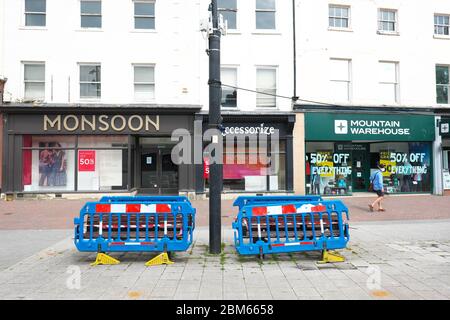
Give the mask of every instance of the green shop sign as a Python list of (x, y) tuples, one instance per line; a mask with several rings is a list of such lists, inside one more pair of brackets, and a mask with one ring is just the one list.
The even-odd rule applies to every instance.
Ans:
[(305, 117), (305, 140), (310, 141), (342, 141), (365, 140), (402, 141), (409, 141), (413, 142), (426, 141), (434, 141), (435, 137), (435, 125), (434, 116), (406, 115), (384, 115), (324, 113), (307, 113)]

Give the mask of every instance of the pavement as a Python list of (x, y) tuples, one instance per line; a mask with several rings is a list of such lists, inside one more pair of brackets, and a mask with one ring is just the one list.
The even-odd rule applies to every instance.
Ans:
[(261, 263), (255, 256), (240, 256), (234, 251), (232, 229), (223, 228), (223, 254), (211, 256), (208, 252), (208, 230), (204, 227), (196, 229), (194, 243), (188, 252), (174, 254), (173, 265), (145, 267), (144, 263), (155, 255), (148, 254), (111, 254), (122, 262), (112, 266), (89, 266), (95, 258), (94, 254), (78, 252), (73, 245), (72, 237), (68, 237), (0, 271), (0, 299), (75, 299), (88, 300), (111, 299), (152, 299), (176, 300), (199, 299), (203, 300), (226, 299), (270, 299), (308, 300), (337, 299), (390, 300), (407, 299), (450, 299), (450, 220), (424, 220), (420, 221), (361, 222), (352, 224), (350, 241), (348, 248), (340, 251), (347, 262), (322, 265), (314, 263), (319, 259), (319, 252), (270, 255)]
[(173, 260), (176, 264), (150, 267), (143, 265), (155, 255), (144, 253), (111, 254), (122, 262), (118, 265), (93, 267), (89, 264), (95, 260), (95, 254), (78, 252), (73, 243), (73, 219), (87, 199), (73, 200), (24, 200), (0, 203), (0, 299), (86, 299), (90, 300), (107, 299), (162, 299), (166, 300), (209, 299), (287, 299), (291, 300), (354, 299), (381, 300), (416, 299), (450, 299), (450, 198), (426, 195), (416, 196), (390, 196), (385, 200), (386, 213), (369, 213), (366, 207), (371, 198), (363, 197), (342, 198), (350, 210), (350, 241), (347, 248), (339, 251), (346, 259), (344, 263), (316, 264), (320, 257), (320, 252), (268, 255), (262, 263), (254, 256), (238, 256), (233, 245), (233, 230), (229, 227), (236, 213), (231, 200), (222, 201), (222, 219), (223, 223), (222, 240), (224, 249), (221, 255), (210, 255), (208, 248), (208, 201), (192, 201), (197, 209), (197, 227), (194, 234), (194, 244), (187, 252), (174, 254)]
[[(0, 200), (0, 230), (57, 230), (73, 228), (73, 218), (79, 215), (79, 211), (87, 201), (93, 201), (97, 199), (80, 199), (76, 200), (60, 199), (41, 200), (26, 200), (6, 201)], [(368, 212), (368, 204), (374, 201), (375, 197), (344, 197), (340, 198), (349, 208), (351, 222), (372, 221), (434, 219), (450, 219), (450, 197), (427, 195), (413, 195), (403, 196), (392, 195), (386, 197), (382, 204), (388, 211), (372, 213)], [(196, 220), (196, 226), (209, 226), (209, 200), (193, 200), (192, 205), (197, 209)], [(236, 208), (232, 206), (233, 200), (222, 200), (222, 224), (229, 227), (237, 214)]]

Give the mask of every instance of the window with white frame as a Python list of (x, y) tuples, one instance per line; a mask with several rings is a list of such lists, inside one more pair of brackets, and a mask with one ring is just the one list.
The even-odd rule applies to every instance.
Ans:
[(223, 15), (224, 21), (228, 21), (227, 22), (228, 29), (234, 30), (237, 29), (237, 0), (218, 0), (218, 13)]
[(333, 99), (339, 102), (347, 102), (351, 100), (351, 60), (345, 59), (330, 59), (330, 82), (331, 88), (330, 92)]
[(45, 100), (45, 63), (37, 62), (27, 62), (23, 63), (24, 69), (24, 96), (25, 100)]
[(155, 29), (155, 2), (147, 0), (134, 0), (134, 29), (146, 29), (150, 30)]
[(384, 32), (397, 32), (397, 12), (396, 10), (388, 9), (379, 9), (378, 12), (378, 30)]
[(222, 96), (221, 103), (222, 107), (227, 108), (237, 108), (237, 68), (233, 67), (221, 67), (221, 82), (225, 85), (222, 88)]
[(399, 67), (397, 62), (379, 61), (379, 94), (380, 102), (386, 104), (394, 104), (398, 103), (399, 97), (399, 82), (398, 71)]
[(275, 0), (256, 0), (256, 29), (276, 29), (276, 9)]
[(450, 86), (450, 66), (438, 65), (436, 65), (436, 83), (437, 103), (440, 104), (449, 104), (450, 102), (449, 98)]
[(97, 99), (101, 98), (101, 64), (80, 64), (80, 98), (85, 99)]
[(448, 36), (450, 35), (449, 30), (450, 32), (450, 15), (446, 15), (436, 14), (434, 16), (434, 33), (437, 35), (443, 35)]
[(329, 27), (334, 28), (349, 28), (350, 26), (350, 7), (346, 6), (333, 5), (329, 5)]
[(257, 107), (276, 107), (276, 101), (277, 85), (276, 74), (277, 70), (274, 68), (258, 67), (256, 73), (256, 83), (257, 99), (256, 103)]
[(154, 76), (155, 67), (152, 65), (134, 65), (134, 95), (136, 101), (146, 101), (155, 99), (155, 74)]
[(46, 26), (46, 0), (25, 0), (25, 26), (36, 26), (41, 27)]
[(102, 28), (102, 1), (87, 0), (85, 1), (80, 1), (81, 23), (81, 28)]

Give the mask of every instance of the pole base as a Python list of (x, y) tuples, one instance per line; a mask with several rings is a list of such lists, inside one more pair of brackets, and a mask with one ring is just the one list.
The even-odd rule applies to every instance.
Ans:
[(120, 261), (107, 255), (107, 254), (102, 253), (98, 253), (96, 259), (96, 261), (91, 264), (91, 266), (102, 265), (116, 265), (120, 263)]
[(345, 260), (345, 258), (341, 255), (335, 251), (322, 250), (322, 256), (321, 260), (316, 263), (320, 264), (331, 263), (344, 262)]
[(167, 252), (164, 252), (153, 258), (147, 262), (146, 261), (145, 266), (153, 266), (167, 264), (165, 265), (174, 264), (169, 258)]

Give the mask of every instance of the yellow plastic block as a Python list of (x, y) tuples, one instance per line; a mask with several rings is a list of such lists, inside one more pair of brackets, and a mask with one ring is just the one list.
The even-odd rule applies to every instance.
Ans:
[(153, 258), (146, 263), (145, 262), (145, 266), (153, 266), (165, 264), (171, 264), (175, 263), (171, 261), (170, 260), (167, 253), (165, 252), (164, 252)]
[(120, 261), (111, 257), (106, 254), (102, 253), (98, 253), (95, 262), (91, 264), (91, 266), (102, 265), (115, 265), (120, 263)]
[(345, 260), (345, 258), (341, 255), (335, 251), (322, 250), (322, 259), (323, 260), (316, 262), (320, 264), (331, 263), (344, 262)]

